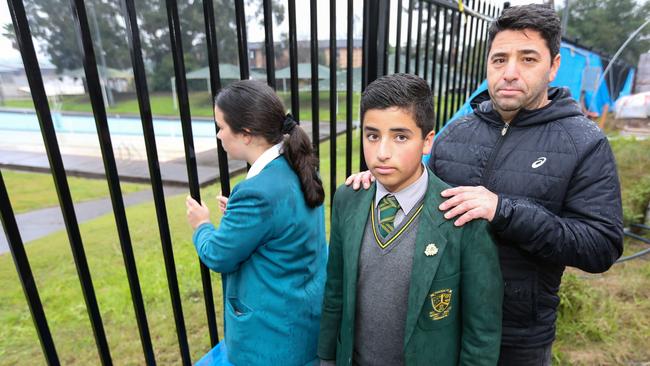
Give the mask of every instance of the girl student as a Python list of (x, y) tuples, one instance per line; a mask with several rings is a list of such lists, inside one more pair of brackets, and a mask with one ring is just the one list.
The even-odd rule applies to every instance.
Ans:
[(202, 262), (212, 270), (224, 274), (225, 288), (224, 301), (225, 341), (217, 346), (230, 363), (237, 365), (303, 365), (315, 363), (327, 258), (323, 208), (324, 190), (316, 169), (318, 163), (307, 135), (286, 111), (281, 101), (270, 87), (261, 82), (245, 80), (236, 82), (221, 90), (215, 99), (215, 119), (219, 130), (217, 135), (231, 159), (246, 160), (251, 166), (245, 180), (235, 186), (229, 199), (218, 197), (224, 214), (218, 227), (209, 222), (209, 209), (188, 196), (186, 200), (188, 221), (194, 230), (193, 243)]

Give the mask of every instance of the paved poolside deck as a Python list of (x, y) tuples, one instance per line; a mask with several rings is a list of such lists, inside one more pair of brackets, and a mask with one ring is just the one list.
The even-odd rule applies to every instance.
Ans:
[[(0, 144), (0, 167), (4, 168), (27, 171), (50, 172), (49, 162), (42, 146), (40, 134), (34, 133), (32, 139), (37, 140), (35, 145), (30, 148), (25, 148), (24, 142), (29, 138), (25, 136), (20, 136), (21, 142), (17, 144), (6, 141)], [(72, 148), (66, 147), (60, 139), (63, 162), (67, 173), (71, 175), (94, 178), (105, 179), (104, 166), (102, 159), (97, 152), (99, 148), (94, 141), (82, 146), (80, 141)], [(133, 142), (129, 142), (130, 151), (120, 153), (120, 147), (125, 141), (113, 140), (118, 172), (121, 180), (132, 182), (150, 182), (149, 171), (143, 146), (134, 146)], [(216, 140), (206, 142), (205, 138), (197, 147), (197, 152), (196, 156), (199, 184), (203, 186), (216, 182), (220, 176), (216, 146)], [(188, 186), (187, 170), (183, 151), (176, 146), (171, 151), (167, 151), (164, 155), (168, 160), (164, 161), (161, 153), (160, 167), (163, 184), (175, 186)], [(229, 170), (231, 174), (244, 170), (246, 166), (244, 161), (229, 160)], [(320, 123), (320, 140), (323, 141), (329, 138), (329, 123)], [(337, 123), (337, 130), (339, 134), (345, 132), (345, 123)], [(307, 123), (304, 129), (311, 137), (311, 124)], [(67, 136), (68, 140), (74, 139), (80, 140), (85, 138), (77, 136)], [(158, 142), (158, 147), (166, 148), (165, 143)], [(96, 135), (86, 139), (96, 139)]]

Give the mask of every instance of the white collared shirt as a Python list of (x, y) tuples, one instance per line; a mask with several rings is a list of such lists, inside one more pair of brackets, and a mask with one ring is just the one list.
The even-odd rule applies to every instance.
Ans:
[(416, 181), (398, 192), (390, 192), (378, 181), (376, 181), (377, 185), (375, 200), (375, 209), (378, 210), (379, 201), (385, 196), (390, 194), (394, 195), (397, 200), (400, 207), (395, 216), (394, 225), (397, 226), (410, 212), (414, 207), (424, 196), (427, 190), (428, 184), (428, 172), (426, 166), (423, 166), (423, 173)]
[(282, 150), (283, 142), (281, 142), (272, 146), (259, 156), (257, 160), (252, 164), (247, 174), (246, 179), (252, 178), (257, 175), (272, 161), (280, 155)]

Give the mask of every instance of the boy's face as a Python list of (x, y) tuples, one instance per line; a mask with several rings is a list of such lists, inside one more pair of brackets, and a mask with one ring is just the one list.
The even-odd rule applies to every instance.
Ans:
[(363, 123), (363, 147), (366, 163), (374, 177), (391, 192), (397, 192), (407, 187), (421, 176), (423, 167), (421, 161), (423, 154), (428, 154), (431, 150), (434, 133), (432, 130), (424, 139), (422, 135), (422, 130), (417, 126), (413, 117), (409, 111), (395, 107), (385, 109), (371, 109), (365, 112)]

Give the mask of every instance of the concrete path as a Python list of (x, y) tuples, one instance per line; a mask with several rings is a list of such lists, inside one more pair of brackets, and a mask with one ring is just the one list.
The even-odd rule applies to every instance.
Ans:
[[(60, 207), (58, 206), (33, 211), (16, 215), (16, 219), (23, 243), (27, 243), (61, 230), (65, 230), (65, 226)], [(91, 220), (105, 214), (113, 212), (113, 210), (110, 198), (101, 199), (77, 203), (75, 203), (75, 213), (79, 223)], [(129, 206), (153, 200), (153, 196), (151, 190), (147, 190), (131, 193), (123, 197), (125, 206)], [(188, 191), (186, 188), (174, 187), (166, 187), (164, 189), (165, 196), (170, 196), (182, 194)], [(3, 231), (1, 231), (0, 238), (0, 255), (9, 252), (9, 248), (7, 240)]]

